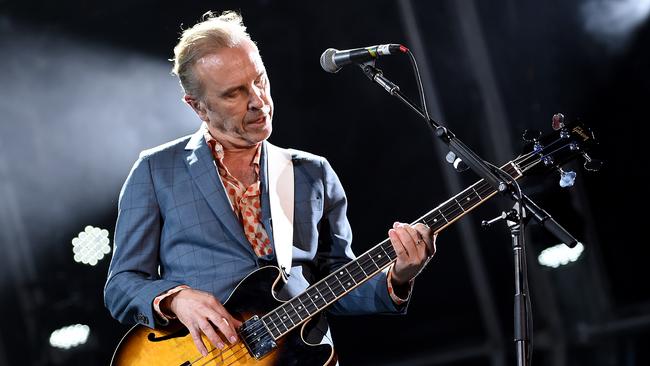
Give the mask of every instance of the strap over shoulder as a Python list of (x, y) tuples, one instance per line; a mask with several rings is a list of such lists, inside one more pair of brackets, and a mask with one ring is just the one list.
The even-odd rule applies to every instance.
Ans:
[(290, 150), (277, 147), (267, 142), (266, 143), (267, 150), (269, 198), (272, 221), (273, 235), (275, 247), (275, 252), (278, 264), (282, 271), (283, 280), (287, 283), (287, 278), (292, 265), (293, 231), (294, 203), (294, 176), (293, 165)]

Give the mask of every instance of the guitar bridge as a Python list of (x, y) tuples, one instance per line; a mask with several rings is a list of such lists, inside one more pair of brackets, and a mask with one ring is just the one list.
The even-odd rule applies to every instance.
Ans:
[(277, 343), (268, 330), (265, 324), (261, 321), (257, 315), (256, 315), (242, 323), (238, 332), (241, 339), (251, 355), (256, 359), (261, 359), (277, 347)]

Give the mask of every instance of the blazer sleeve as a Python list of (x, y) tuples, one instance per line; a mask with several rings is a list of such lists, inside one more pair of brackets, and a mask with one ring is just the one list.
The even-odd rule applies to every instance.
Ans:
[[(326, 275), (333, 272), (338, 268), (355, 259), (351, 246), (352, 240), (352, 232), (347, 216), (347, 200), (344, 190), (338, 177), (327, 160), (323, 159), (322, 165), (324, 184), (324, 211), (320, 226), (318, 257), (319, 273)], [(397, 306), (390, 297), (387, 286), (386, 269), (336, 302), (330, 309), (330, 313), (341, 315), (352, 315), (378, 313), (406, 313), (407, 303)]]
[(105, 305), (114, 318), (123, 323), (139, 323), (153, 328), (156, 324), (152, 302), (155, 297), (169, 289), (182, 284), (162, 279), (159, 274), (159, 256), (162, 219), (153, 183), (149, 158), (141, 156), (135, 163), (120, 192), (118, 207), (118, 217), (115, 229), (114, 242), (114, 250), (104, 291)]

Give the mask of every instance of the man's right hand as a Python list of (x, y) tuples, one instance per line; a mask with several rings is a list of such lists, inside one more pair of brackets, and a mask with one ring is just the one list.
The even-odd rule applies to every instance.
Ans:
[[(170, 313), (177, 317), (180, 322), (187, 327), (199, 352), (204, 356), (208, 355), (208, 350), (202, 340), (202, 335), (205, 335), (212, 344), (219, 349), (223, 349), (226, 343), (235, 344), (238, 339), (236, 330), (242, 323), (231, 316), (221, 303), (212, 295), (206, 292), (188, 288), (180, 291), (163, 299), (160, 306), (163, 313)], [(217, 334), (216, 326), (221, 335)]]

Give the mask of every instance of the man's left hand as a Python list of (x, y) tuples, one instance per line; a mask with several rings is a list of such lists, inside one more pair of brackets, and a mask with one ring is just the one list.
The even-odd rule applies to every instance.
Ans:
[(429, 227), (421, 223), (412, 226), (404, 223), (395, 222), (392, 229), (388, 230), (388, 235), (396, 253), (397, 259), (392, 270), (391, 277), (393, 285), (398, 288), (404, 288), (422, 269), (426, 263), (428, 258), (434, 255), (436, 250), (435, 243), (436, 236)]

